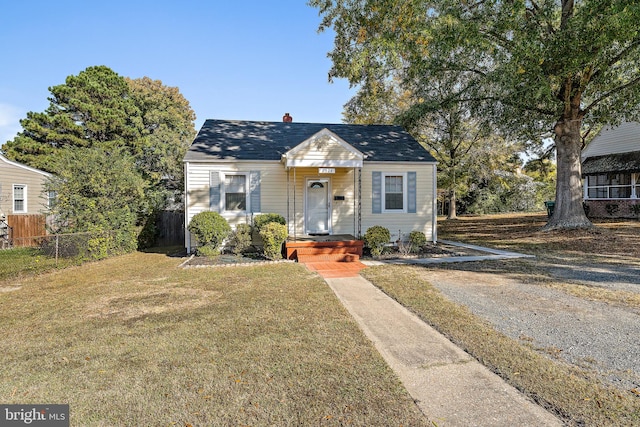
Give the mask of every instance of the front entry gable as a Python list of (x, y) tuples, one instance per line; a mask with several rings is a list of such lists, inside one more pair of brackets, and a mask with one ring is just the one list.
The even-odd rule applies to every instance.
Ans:
[(364, 154), (358, 150), (334, 133), (325, 128), (288, 151), (282, 156), (282, 160), (286, 168), (297, 167), (340, 167), (361, 168), (363, 164)]

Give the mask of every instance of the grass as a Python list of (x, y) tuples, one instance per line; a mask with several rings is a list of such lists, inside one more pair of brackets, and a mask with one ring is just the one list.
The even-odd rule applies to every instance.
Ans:
[(546, 215), (536, 214), (502, 214), (477, 217), (462, 217), (458, 220), (439, 221), (439, 234), (441, 238), (501, 248), (536, 255), (535, 259), (530, 259), (477, 263), (441, 267), (461, 270), (488, 271), (509, 276), (525, 282), (551, 287), (581, 298), (636, 309), (640, 308), (640, 293), (601, 287), (596, 287), (569, 281), (560, 281), (548, 270), (556, 264), (563, 264), (575, 269), (586, 268), (599, 264), (615, 271), (617, 266), (640, 266), (640, 221), (634, 220), (593, 220), (596, 228), (589, 230), (571, 230), (544, 232), (540, 230), (546, 222)]
[(448, 300), (423, 277), (425, 271), (422, 267), (385, 266), (365, 269), (362, 274), (385, 292), (411, 310), (485, 365), (543, 406), (556, 413), (570, 425), (614, 426), (640, 425), (640, 400), (636, 395), (603, 385), (596, 376), (588, 372), (545, 356), (534, 349), (498, 332), (484, 320), (474, 315), (467, 309)]
[[(638, 390), (622, 390), (606, 385), (598, 374), (563, 362), (553, 357), (553, 349), (537, 349), (525, 342), (512, 339), (496, 331), (489, 323), (474, 315), (465, 307), (453, 303), (429, 283), (424, 268), (403, 266), (386, 266), (364, 269), (362, 274), (388, 294), (413, 311), (506, 380), (544, 406), (555, 412), (570, 425), (640, 425), (640, 398)], [(535, 285), (552, 287), (581, 298), (599, 301), (636, 310), (640, 307), (640, 294), (636, 292), (590, 286), (575, 282), (558, 280), (550, 269), (557, 264), (571, 265), (574, 269), (601, 263), (614, 269), (619, 265), (640, 265), (640, 221), (596, 221), (596, 229), (544, 232), (540, 230), (546, 221), (546, 214), (507, 214), (478, 217), (465, 217), (452, 221), (440, 221), (438, 226), (439, 238), (459, 241), (537, 255), (535, 259), (525, 259), (439, 265), (431, 268), (494, 273)]]
[[(161, 254), (138, 253), (57, 271), (53, 262), (26, 248), (0, 253), (0, 338), (4, 361), (0, 377), (0, 400), (4, 403), (70, 403), (73, 425), (104, 426), (137, 425), (429, 425), (399, 382), (320, 278), (293, 264), (217, 269), (176, 269), (181, 260)], [(559, 414), (570, 425), (640, 425), (640, 398), (632, 393), (605, 386), (594, 374), (552, 358), (553, 349), (539, 349), (504, 336), (463, 307), (452, 303), (428, 283), (419, 267), (389, 266), (365, 269), (362, 274), (540, 404)], [(595, 230), (541, 233), (547, 216), (537, 214), (463, 218), (439, 223), (439, 237), (535, 254), (535, 260), (528, 259), (445, 265), (437, 268), (494, 272), (542, 286), (554, 287), (576, 296), (637, 309), (640, 305), (638, 293), (597, 288), (556, 280), (547, 268), (554, 264), (589, 265), (594, 263), (640, 265), (640, 221), (601, 221)]]
[(32, 275), (42, 273), (60, 268), (64, 268), (71, 265), (78, 265), (79, 261), (72, 259), (67, 259), (61, 258), (57, 261), (53, 258), (41, 254), (39, 248), (33, 248), (25, 247), (23, 248), (15, 248), (0, 251), (0, 280)]
[(429, 425), (404, 388), (320, 277), (295, 264), (216, 269), (176, 269), (181, 260), (161, 254), (137, 253), (30, 277), (10, 292), (0, 293), (0, 345), (3, 349), (3, 368), (0, 372), (0, 400), (4, 403), (70, 403), (71, 425), (93, 426), (304, 425)]
[(592, 257), (609, 262), (627, 262), (638, 263), (640, 259), (640, 245), (635, 244), (640, 238), (640, 221), (634, 220), (593, 219), (594, 228), (583, 230), (566, 230), (542, 231), (541, 229), (547, 222), (547, 214), (525, 214), (520, 213), (467, 217), (461, 217), (457, 220), (439, 220), (438, 225), (438, 239), (446, 239), (529, 253), (543, 258), (548, 255), (583, 259)]

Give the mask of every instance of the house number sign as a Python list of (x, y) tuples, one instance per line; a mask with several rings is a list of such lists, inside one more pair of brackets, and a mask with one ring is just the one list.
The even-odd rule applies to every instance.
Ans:
[(319, 168), (319, 174), (334, 174), (335, 172), (335, 168)]

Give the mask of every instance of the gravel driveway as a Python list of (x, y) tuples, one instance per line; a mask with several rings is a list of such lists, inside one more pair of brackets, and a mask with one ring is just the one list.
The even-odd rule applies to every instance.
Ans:
[[(640, 311), (627, 307), (617, 307), (601, 302), (586, 300), (540, 284), (522, 282), (500, 273), (432, 268), (425, 271), (425, 277), (454, 302), (465, 305), (474, 313), (490, 321), (498, 330), (515, 339), (519, 339), (545, 351), (550, 355), (580, 366), (597, 370), (611, 383), (626, 390), (640, 388)], [(632, 266), (581, 265), (554, 263), (542, 267), (551, 277), (561, 281), (640, 293), (640, 268)]]

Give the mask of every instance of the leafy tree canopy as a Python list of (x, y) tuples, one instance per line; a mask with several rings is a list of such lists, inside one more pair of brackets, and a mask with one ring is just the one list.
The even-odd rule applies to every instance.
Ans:
[(14, 139), (2, 147), (8, 157), (34, 167), (51, 172), (54, 158), (59, 149), (67, 147), (134, 147), (141, 136), (142, 130), (141, 114), (133, 99), (129, 95), (129, 87), (124, 79), (105, 66), (88, 67), (76, 76), (69, 76), (64, 84), (48, 88), (52, 95), (48, 98), (50, 105), (43, 113), (29, 112), (21, 122), (23, 129)]
[(125, 79), (128, 84), (131, 97), (140, 111), (143, 127), (136, 157), (138, 165), (148, 180), (169, 190), (181, 191), (183, 187), (183, 171), (182, 160), (188, 148), (196, 133), (193, 123), (196, 117), (188, 102), (176, 87), (165, 87), (160, 80), (153, 80), (147, 77), (139, 79)]
[(339, 0), (311, 0), (310, 5), (318, 7), (323, 18), (321, 29), (333, 27), (336, 32), (335, 47), (330, 54), (333, 64), (329, 78), (343, 77), (367, 90), (395, 74), (402, 74), (411, 87), (428, 89), (434, 78), (457, 80), (462, 84), (453, 85), (448, 97), (451, 101), (468, 103), (476, 117), (501, 129), (502, 133), (526, 140), (538, 140), (542, 134), (552, 131), (557, 149), (558, 170), (555, 212), (549, 223), (549, 228), (586, 227), (590, 225), (583, 212), (580, 173), (580, 153), (585, 137), (591, 128), (640, 117), (640, 26), (640, 3), (623, 0), (522, 0), (511, 2), (496, 0), (461, 1), (457, 0), (417, 0), (396, 2)]
[(195, 133), (193, 123), (195, 116), (187, 101), (176, 88), (163, 86), (162, 82), (145, 77), (141, 79), (130, 79), (122, 77), (106, 66), (94, 66), (66, 79), (65, 83), (51, 88), (50, 105), (43, 113), (29, 112), (21, 122), (24, 130), (2, 147), (7, 157), (37, 168), (54, 173), (56, 159), (64, 148), (97, 148), (107, 153), (122, 149), (134, 159), (134, 170), (141, 174), (147, 182), (146, 200), (149, 208), (162, 208), (173, 191), (182, 189), (182, 158)]
[[(7, 157), (55, 174), (48, 188), (57, 193), (58, 200), (52, 210), (56, 217), (55, 231), (73, 232), (87, 231), (92, 233), (93, 248), (100, 257), (119, 248), (125, 251), (136, 248), (137, 226), (153, 220), (153, 213), (176, 201), (182, 189), (182, 159), (195, 133), (193, 123), (195, 116), (187, 101), (176, 88), (164, 86), (160, 81), (147, 78), (131, 79), (122, 77), (106, 66), (94, 66), (66, 79), (65, 83), (50, 88), (49, 106), (43, 113), (29, 112), (21, 122), (23, 131), (2, 147)], [(144, 240), (153, 240), (152, 235)]]
[(136, 249), (138, 214), (146, 208), (145, 191), (148, 184), (136, 170), (134, 158), (124, 149), (118, 147), (107, 151), (100, 147), (66, 147), (59, 150), (50, 168), (54, 173), (47, 184), (47, 190), (57, 192), (57, 198), (51, 209), (54, 221), (53, 232), (91, 232), (91, 252), (94, 257), (101, 258), (110, 253), (127, 252)]

